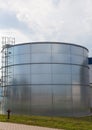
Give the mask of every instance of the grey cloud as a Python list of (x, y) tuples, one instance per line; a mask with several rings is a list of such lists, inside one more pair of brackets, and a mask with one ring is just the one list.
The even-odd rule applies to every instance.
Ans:
[(27, 24), (22, 21), (19, 21), (18, 18), (17, 18), (15, 13), (11, 12), (10, 12), (6, 10), (7, 11), (0, 11), (0, 28), (3, 29), (17, 29), (23, 32), (24, 33), (28, 33), (26, 34), (31, 33), (33, 33), (32, 29), (31, 31)]
[[(1, 11), (0, 14), (0, 28), (4, 29), (9, 28), (13, 28), (19, 30), (25, 35), (32, 41), (40, 41), (44, 40), (49, 41), (61, 41), (74, 43), (79, 44), (85, 46), (90, 49), (91, 48), (92, 34), (92, 30), (91, 26), (92, 20), (92, 0), (43, 0), (28, 0), (28, 2), (20, 0), (16, 0), (15, 3), (10, 0), (10, 2), (12, 6), (12, 10), (11, 12)], [(19, 17), (19, 19), (16, 17), (16, 16), (20, 16)], [(24, 17), (26, 16), (27, 14), (27, 17)], [(21, 7), (20, 5), (21, 2)], [(21, 21), (19, 20), (20, 19), (21, 19)]]
[(61, 0), (52, 0), (52, 4), (53, 2), (55, 6), (56, 4), (56, 6), (59, 5), (60, 1)]

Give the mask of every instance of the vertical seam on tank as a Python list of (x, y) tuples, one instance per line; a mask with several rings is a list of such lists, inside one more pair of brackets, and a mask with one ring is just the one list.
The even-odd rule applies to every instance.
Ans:
[[(52, 110), (52, 117), (54, 113), (54, 101), (53, 103), (54, 99), (53, 90), (54, 89), (53, 86), (53, 72), (52, 68), (53, 64), (52, 64), (51, 65), (51, 88), (52, 98), (51, 96), (52, 100), (52, 108), (51, 106)], [(52, 52), (52, 45), (54, 44), (51, 44), (51, 63), (52, 63), (52, 56), (53, 55)]]
[(70, 57), (71, 69), (71, 94), (72, 106), (72, 114), (74, 117), (74, 110), (73, 99), (73, 95), (72, 86), (73, 88), (72, 79), (72, 59), (71, 54), (72, 56), (71, 49), (72, 46), (70, 46)]

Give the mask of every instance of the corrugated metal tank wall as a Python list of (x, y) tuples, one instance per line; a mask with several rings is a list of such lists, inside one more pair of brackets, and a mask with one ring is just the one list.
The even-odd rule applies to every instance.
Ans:
[(90, 98), (90, 109), (92, 114), (92, 57), (88, 58), (89, 63), (88, 61), (89, 67), (89, 78), (90, 88), (89, 92)]
[(88, 68), (88, 50), (85, 48), (77, 45), (54, 42), (34, 42), (36, 43), (22, 44), (16, 45), (9, 48), (8, 49), (8, 53), (9, 55), (8, 60), (8, 64), (7, 69), (10, 76), (8, 76), (7, 96), (6, 102), (5, 109), (10, 108), (12, 111), (12, 113), (23, 114), (44, 115), (65, 116), (79, 116), (84, 115), (89, 113), (89, 104), (88, 93), (87, 95), (89, 85)]

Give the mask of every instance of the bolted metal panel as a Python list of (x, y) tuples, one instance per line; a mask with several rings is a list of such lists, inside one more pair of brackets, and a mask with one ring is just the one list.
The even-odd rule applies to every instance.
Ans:
[(8, 57), (8, 66), (6, 66), (7, 69), (9, 74), (7, 84), (8, 84), (7, 89), (7, 101), (5, 109), (10, 108), (11, 109), (13, 113), (22, 114), (45, 115), (66, 116), (79, 116), (84, 115), (89, 113), (89, 110), (88, 93), (87, 93), (89, 85), (88, 72), (87, 53), (88, 53), (87, 49), (83, 47), (71, 44), (58, 43), (48, 42), (49, 43), (43, 42), (43, 44), (39, 42), (40, 43), (21, 44), (13, 46), (7, 49), (12, 53), (10, 53), (10, 57)]

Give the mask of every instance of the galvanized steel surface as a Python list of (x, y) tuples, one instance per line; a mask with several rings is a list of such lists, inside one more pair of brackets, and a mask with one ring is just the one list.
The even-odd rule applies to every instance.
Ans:
[(8, 63), (7, 70), (9, 74), (8, 79), (6, 92), (7, 92), (6, 102), (5, 109), (9, 108), (11, 109), (13, 113), (25, 114), (42, 115), (46, 115), (67, 116), (78, 116), (87, 114), (89, 111), (89, 105), (88, 88), (89, 84), (88, 69), (88, 55), (87, 57), (88, 51), (84, 48), (80, 46), (76, 46), (71, 44), (50, 43), (50, 41), (47, 45), (46, 42), (45, 43), (33, 44), (22, 44), (8, 48)]

